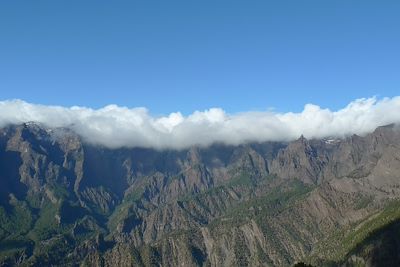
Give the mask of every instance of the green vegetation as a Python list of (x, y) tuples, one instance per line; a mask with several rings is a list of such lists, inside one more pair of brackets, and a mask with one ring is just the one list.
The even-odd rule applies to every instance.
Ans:
[(374, 198), (374, 196), (368, 195), (361, 195), (358, 200), (355, 204), (355, 210), (357, 210), (365, 208), (371, 203), (373, 202)]
[(69, 193), (67, 189), (64, 187), (54, 182), (49, 185), (49, 191), (53, 194), (56, 199), (63, 200), (67, 199), (69, 197)]
[[(116, 207), (107, 222), (108, 231), (101, 228), (98, 220), (91, 216), (89, 211), (76, 203), (69, 201), (68, 193), (61, 187), (52, 187), (50, 195), (58, 200), (52, 202), (43, 195), (41, 200), (30, 197), (24, 202), (11, 197), (10, 208), (0, 207), (0, 264), (21, 257), (28, 257), (33, 265), (49, 265), (53, 262), (69, 265), (73, 259), (64, 258), (78, 245), (96, 239), (100, 232), (106, 235), (115, 232), (119, 223), (128, 230), (140, 223), (139, 208), (145, 209), (141, 197), (144, 192), (143, 186), (133, 191)], [(271, 219), (291, 208), (304, 198), (315, 188), (296, 179), (285, 181), (271, 188), (265, 187), (275, 178), (271, 176), (256, 180), (249, 174), (243, 172), (228, 182), (196, 194), (185, 194), (177, 202), (193, 218), (198, 215), (190, 207), (209, 212), (210, 202), (213, 207), (213, 211), (222, 214), (209, 222), (200, 213), (197, 222), (207, 224), (212, 236), (217, 239), (233, 229), (238, 229), (251, 220), (255, 221), (267, 239), (275, 243), (275, 251), (288, 262), (292, 261), (276, 234), (277, 230), (271, 222)], [(318, 245), (316, 255), (304, 261), (320, 265), (333, 266), (339, 262), (344, 262), (348, 256), (384, 227), (400, 219), (400, 201), (395, 201), (386, 207), (383, 211), (368, 219), (331, 235)], [(201, 239), (201, 234), (191, 229), (180, 229), (167, 234), (161, 243), (153, 244), (129, 249), (129, 257), (137, 266), (156, 266), (164, 256), (160, 253), (168, 251), (168, 238), (180, 241), (184, 254), (199, 265), (209, 262), (203, 250), (193, 243), (192, 238)], [(257, 243), (255, 255), (249, 250), (243, 233), (235, 230), (233, 248), (235, 256), (235, 264), (242, 266), (250, 265), (254, 262), (262, 262), (266, 264), (274, 263)], [(360, 195), (355, 204), (355, 210), (367, 207), (374, 199), (370, 196)], [(101, 258), (107, 246), (105, 241), (93, 241), (97, 248), (98, 257)], [(285, 235), (294, 240), (301, 240), (297, 232), (287, 227)], [(254, 195), (256, 188), (265, 190), (264, 194)], [(296, 267), (311, 267), (304, 263), (296, 263)]]
[(122, 222), (124, 220), (133, 215), (135, 203), (133, 202), (127, 201), (123, 201), (121, 204), (116, 207), (114, 211), (109, 217), (107, 223), (107, 228), (109, 229), (110, 233), (114, 232), (117, 228), (118, 224)]
[(313, 262), (327, 261), (328, 262), (343, 262), (347, 257), (365, 243), (365, 241), (373, 236), (382, 229), (395, 222), (400, 220), (400, 201), (393, 201), (388, 204), (384, 210), (365, 220), (350, 226), (345, 229), (332, 234), (317, 246), (317, 249), (314, 255), (309, 259)]
[[(24, 235), (30, 230), (32, 224), (33, 218), (30, 210), (28, 206), (25, 202), (14, 199), (9, 203), (12, 205), (11, 210), (8, 214), (4, 208), (5, 207), (0, 207), (0, 223), (2, 232), (5, 234), (7, 233), (7, 238), (11, 239), (17, 237)], [(3, 238), (6, 236), (2, 236), (2, 240)]]
[[(111, 163), (103, 180), (99, 181), (92, 177), (76, 181), (71, 177), (76, 169), (65, 170), (50, 178), (54, 172), (45, 168), (53, 166), (46, 163), (38, 174), (33, 173), (37, 166), (32, 164), (32, 175), (46, 175), (35, 181), (28, 181), (27, 191), (15, 192), (0, 208), (0, 266), (14, 266), (23, 261), (28, 266), (67, 266), (120, 265), (148, 266), (195, 265), (199, 266), (222, 265), (227, 262), (234, 266), (280, 265), (288, 266), (300, 258), (305, 261), (293, 265), (299, 267), (332, 266), (349, 262), (349, 258), (366, 251), (365, 256), (376, 248), (375, 240), (382, 241), (380, 235), (383, 230), (393, 229), (388, 233), (400, 236), (400, 201), (393, 202), (380, 212), (373, 215), (373, 210), (389, 198), (376, 202), (374, 196), (384, 196), (386, 188), (375, 194), (366, 190), (359, 192), (340, 190), (329, 180), (319, 180), (322, 184), (310, 185), (292, 177), (279, 178), (275, 175), (267, 175), (262, 161), (239, 151), (234, 163), (227, 159), (223, 161), (213, 160), (210, 166), (203, 164), (192, 164), (183, 157), (165, 161), (173, 167), (167, 171), (151, 169), (151, 162), (136, 166), (125, 166), (127, 156), (117, 153), (111, 153), (117, 160), (115, 165), (124, 162), (124, 168), (118, 169)], [(354, 210), (358, 211), (347, 219), (354, 222), (354, 218), (364, 218), (364, 220), (349, 225), (344, 216)], [(361, 259), (352, 259), (351, 266), (363, 266), (363, 253)], [(119, 185), (113, 186), (112, 174), (115, 167)], [(89, 167), (85, 165), (83, 170), (77, 170), (82, 174)], [(36, 165), (35, 154), (31, 163)]]
[(230, 178), (229, 182), (225, 185), (234, 187), (237, 186), (254, 186), (255, 182), (252, 178), (252, 176), (250, 173), (242, 171), (241, 171), (238, 173), (231, 179)]
[(59, 222), (57, 221), (57, 217), (59, 209), (59, 204), (54, 204), (50, 202), (47, 202), (40, 211), (39, 216), (35, 223), (33, 228), (29, 235), (32, 239), (36, 241), (45, 240), (51, 237), (59, 232)]
[(18, 258), (26, 252), (24, 251), (31, 251), (34, 243), (25, 236), (31, 228), (33, 221), (33, 217), (31, 213), (27, 204), (23, 201), (19, 201), (12, 196), (10, 203), (11, 206), (8, 212), (4, 207), (0, 207), (0, 263), (7, 260), (7, 259)]
[(134, 202), (139, 201), (142, 197), (145, 191), (144, 187), (143, 186), (135, 188), (135, 189), (131, 192), (124, 197), (123, 202)]
[(210, 226), (217, 227), (228, 224), (238, 225), (242, 223), (247, 222), (249, 218), (254, 218), (262, 226), (266, 225), (265, 222), (267, 217), (275, 215), (281, 212), (288, 207), (295, 201), (304, 196), (314, 188), (304, 184), (300, 181), (294, 180), (286, 184), (283, 184), (275, 188), (263, 196), (253, 198), (248, 201), (243, 202), (226, 211), (224, 216), (212, 222)]

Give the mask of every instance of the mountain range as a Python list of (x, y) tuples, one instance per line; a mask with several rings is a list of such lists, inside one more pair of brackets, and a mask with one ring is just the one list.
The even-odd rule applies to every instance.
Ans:
[(383, 126), (364, 136), (353, 135), (345, 138), (333, 138), (309, 140), (303, 137), (290, 142), (274, 142), (252, 143), (234, 146), (221, 143), (205, 147), (191, 147), (186, 149), (110, 148), (85, 142), (78, 134), (67, 128), (49, 128), (36, 122), (0, 127), (0, 266), (294, 266), (400, 266), (400, 128), (396, 125)]

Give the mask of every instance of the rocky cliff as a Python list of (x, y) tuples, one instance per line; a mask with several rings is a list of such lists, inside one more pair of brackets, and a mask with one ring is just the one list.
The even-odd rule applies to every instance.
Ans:
[(183, 150), (157, 150), (141, 148), (108, 149), (83, 142), (79, 136), (67, 129), (50, 129), (34, 123), (21, 124), (0, 128), (0, 266), (245, 266), (290, 266), (299, 261), (325, 266), (379, 266), (389, 258), (387, 265), (397, 266), (398, 260), (398, 233), (400, 182), (400, 130), (394, 125), (380, 127), (368, 135), (326, 140), (308, 140), (303, 137), (290, 143), (277, 142), (255, 143), (236, 146), (217, 144), (207, 147), (194, 147)]

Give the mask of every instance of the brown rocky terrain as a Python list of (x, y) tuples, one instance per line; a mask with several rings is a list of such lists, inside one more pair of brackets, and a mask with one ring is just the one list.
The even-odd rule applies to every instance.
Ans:
[(381, 266), (386, 259), (385, 266), (397, 266), (400, 209), (398, 203), (400, 192), (400, 129), (394, 125), (380, 127), (368, 135), (326, 140), (307, 140), (303, 136), (292, 142), (276, 142), (254, 143), (235, 146), (216, 144), (209, 147), (194, 147), (183, 150), (157, 150), (142, 148), (128, 148), (112, 149), (88, 144), (69, 129), (50, 129), (34, 123), (20, 125), (11, 125), (0, 130), (0, 266), (252, 266), (290, 266), (297, 262), (302, 261), (316, 265), (337, 266)]

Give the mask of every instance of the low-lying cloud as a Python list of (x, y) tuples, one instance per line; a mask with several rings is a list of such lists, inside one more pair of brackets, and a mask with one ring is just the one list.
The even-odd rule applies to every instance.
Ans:
[(81, 136), (87, 142), (103, 145), (111, 148), (124, 147), (144, 147), (160, 149), (167, 148), (180, 149), (196, 145), (205, 146), (215, 143), (222, 143), (235, 145), (250, 142), (277, 141), (288, 141), (296, 139), (301, 135), (311, 138), (342, 137), (353, 134), (361, 135), (373, 131), (376, 127), (392, 123), (400, 123), (400, 96), (378, 100), (376, 97), (355, 100), (342, 109), (335, 111), (325, 109), (313, 104), (306, 104), (303, 111), (299, 113), (255, 112), (246, 112), (234, 114), (229, 114), (219, 108), (213, 108), (203, 111), (196, 111), (190, 115), (184, 116), (179, 112), (160, 117), (153, 117), (146, 108), (130, 108), (111, 105), (98, 109), (94, 109), (83, 107), (75, 107), (47, 106), (28, 103), (21, 100), (14, 100), (0, 101), (0, 127), (10, 124), (19, 124), (32, 121), (40, 123), (48, 127), (69, 127)]

